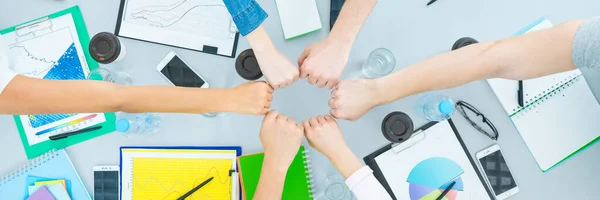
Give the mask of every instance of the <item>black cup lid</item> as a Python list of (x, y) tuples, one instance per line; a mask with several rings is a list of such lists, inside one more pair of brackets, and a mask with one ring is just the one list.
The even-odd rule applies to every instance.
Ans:
[(119, 39), (114, 34), (106, 32), (102, 32), (97, 34), (91, 39), (89, 47), (89, 51), (93, 59), (100, 63), (105, 64), (110, 63), (114, 61), (118, 58), (121, 51), (121, 45)]
[(452, 50), (460, 49), (460, 48), (473, 44), (478, 43), (478, 41), (472, 38), (468, 37), (464, 37), (457, 40), (452, 47)]
[(247, 80), (256, 80), (262, 77), (263, 75), (261, 70), (260, 69), (258, 62), (252, 49), (247, 49), (240, 53), (236, 61), (235, 67), (238, 74), (243, 78)]
[(414, 126), (411, 118), (406, 114), (402, 112), (392, 112), (385, 117), (382, 123), (382, 132), (385, 138), (394, 143), (400, 143), (405, 141), (410, 138), (414, 130)]

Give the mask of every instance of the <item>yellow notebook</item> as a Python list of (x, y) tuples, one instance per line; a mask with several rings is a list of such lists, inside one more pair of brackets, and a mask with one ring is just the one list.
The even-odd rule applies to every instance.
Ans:
[(222, 147), (149, 147), (145, 148), (141, 147), (121, 147), (121, 164), (122, 168), (121, 175), (121, 199), (142, 199), (146, 200), (159, 199), (176, 199), (180, 197), (209, 178), (213, 177), (214, 179), (187, 198), (190, 199), (201, 199), (226, 200), (239, 199), (237, 175), (237, 165), (235, 161), (238, 154), (241, 154), (241, 148), (232, 146), (229, 150)]

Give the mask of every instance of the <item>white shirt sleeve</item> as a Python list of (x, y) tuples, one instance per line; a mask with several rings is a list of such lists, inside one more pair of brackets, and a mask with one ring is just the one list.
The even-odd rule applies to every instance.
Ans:
[(379, 200), (390, 200), (392, 199), (385, 189), (375, 177), (372, 170), (368, 166), (364, 166), (349, 177), (346, 181), (346, 183), (349, 188), (354, 194), (358, 200), (376, 199)]
[(0, 36), (0, 94), (2, 93), (5, 88), (9, 83), (16, 75), (9, 67), (8, 52), (8, 47), (2, 40), (1, 34)]

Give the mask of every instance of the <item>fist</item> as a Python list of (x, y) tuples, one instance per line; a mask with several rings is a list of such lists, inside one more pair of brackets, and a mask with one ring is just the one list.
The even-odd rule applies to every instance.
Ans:
[(250, 82), (240, 85), (233, 89), (233, 110), (237, 113), (244, 114), (263, 115), (267, 113), (271, 105), (271, 102), (273, 98), (273, 89), (269, 85), (264, 82), (257, 81), (255, 82)]
[(270, 111), (264, 118), (260, 134), (260, 138), (265, 152), (265, 158), (268, 158), (278, 163), (282, 167), (289, 167), (297, 153), (301, 144), (304, 129), (302, 125), (295, 122), (294, 119), (288, 117), (275, 111)]
[(327, 157), (331, 159), (337, 155), (341, 155), (339, 151), (349, 149), (346, 144), (343, 137), (342, 133), (337, 123), (331, 116), (327, 115), (328, 116), (321, 116), (313, 117), (308, 120), (303, 122), (306, 137), (310, 145), (315, 149), (320, 152)]
[(307, 78), (310, 84), (316, 84), (319, 88), (326, 87), (331, 90), (338, 81), (345, 66), (346, 66), (351, 46), (351, 44), (342, 41), (329, 37), (307, 47), (298, 59), (298, 64), (300, 67), (300, 78)]
[(263, 51), (255, 51), (258, 63), (259, 63), (261, 70), (269, 83), (274, 89), (282, 88), (290, 85), (294, 82), (299, 78), (299, 69), (295, 66), (283, 55), (274, 48)]
[(358, 119), (374, 107), (380, 104), (381, 97), (378, 84), (375, 79), (348, 79), (350, 80), (345, 80), (337, 84), (336, 89), (332, 90), (330, 101), (329, 99), (330, 112), (333, 117), (343, 119), (354, 121)]

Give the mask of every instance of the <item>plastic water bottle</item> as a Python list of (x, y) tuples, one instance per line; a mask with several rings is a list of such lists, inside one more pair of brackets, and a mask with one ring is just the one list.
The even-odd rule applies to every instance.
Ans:
[(442, 121), (450, 118), (450, 117), (454, 111), (454, 103), (451, 98), (445, 95), (437, 93), (429, 94), (423, 97), (418, 103), (420, 112), (427, 120), (434, 121)]
[(122, 133), (127, 136), (134, 136), (141, 135), (152, 134), (157, 132), (160, 126), (160, 115), (156, 113), (141, 113), (137, 114), (131, 113), (119, 113), (117, 116), (116, 126), (116, 130)]

